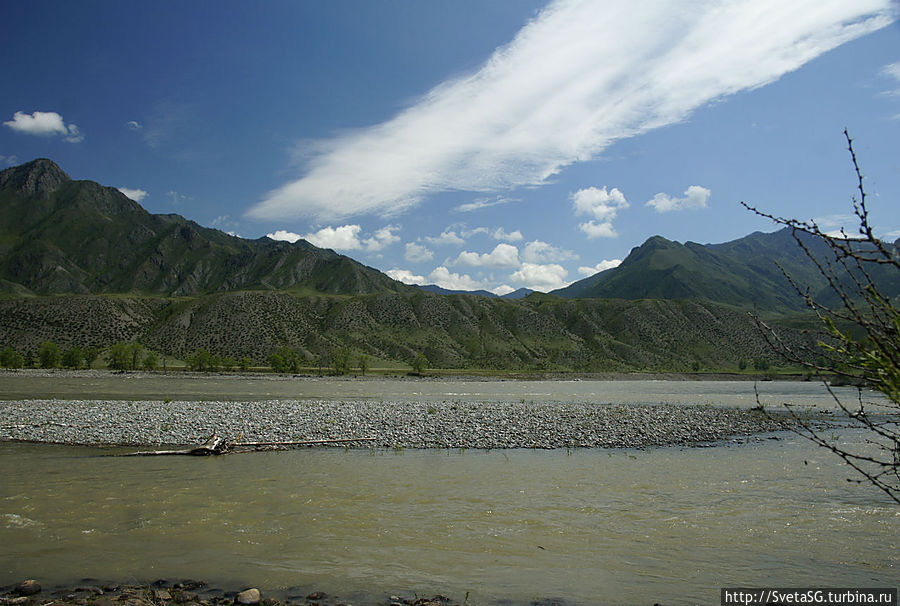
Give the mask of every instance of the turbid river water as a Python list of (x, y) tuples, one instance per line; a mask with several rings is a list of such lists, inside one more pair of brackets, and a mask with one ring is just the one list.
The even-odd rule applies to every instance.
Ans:
[[(386, 593), (446, 594), (472, 604), (515, 603), (559, 598), (573, 604), (718, 604), (720, 586), (825, 586), (896, 587), (900, 581), (900, 509), (873, 489), (845, 481), (852, 474), (831, 455), (788, 433), (772, 438), (706, 448), (660, 448), (648, 450), (492, 451), (310, 449), (213, 457), (118, 458), (93, 448), (11, 443), (0, 443), (0, 585), (35, 576), (48, 582), (69, 582), (85, 577), (123, 581), (198, 578), (232, 589), (255, 585), (277, 596), (321, 590), (359, 605)], [(645, 391), (616, 382), (622, 401), (729, 402), (748, 396), (735, 393), (740, 383), (640, 382)], [(543, 389), (563, 400), (589, 396), (579, 390), (606, 386), (530, 384), (491, 382), (459, 399), (478, 399), (540, 397)], [(805, 393), (811, 384), (767, 385), (799, 404), (822, 392)], [(409, 391), (408, 382), (383, 382), (374, 398)], [(863, 436), (845, 430), (842, 440), (859, 441)], [(459, 382), (442, 384), (445, 392), (461, 390)]]

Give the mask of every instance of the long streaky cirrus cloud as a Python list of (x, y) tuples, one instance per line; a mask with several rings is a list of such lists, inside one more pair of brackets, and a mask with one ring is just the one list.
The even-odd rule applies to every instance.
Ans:
[(556, 0), (523, 28), (510, 43), (498, 49), (476, 73), (443, 83), (389, 121), (317, 143), (317, 152), (308, 163), (303, 176), (274, 190), (248, 212), (249, 217), (266, 220), (305, 216), (327, 221), (367, 213), (389, 216), (407, 210), (435, 192), (457, 190), (495, 193), (544, 183), (567, 165), (592, 158), (615, 141), (683, 120), (694, 110), (717, 98), (768, 84), (832, 48), (886, 26), (898, 17), (891, 0), (749, 0), (685, 2), (681, 0)]

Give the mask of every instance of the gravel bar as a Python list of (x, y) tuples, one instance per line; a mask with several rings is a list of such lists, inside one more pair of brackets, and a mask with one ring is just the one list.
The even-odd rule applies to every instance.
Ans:
[(370, 442), (350, 443), (359, 447), (410, 448), (474, 448), (478, 449), (599, 447), (620, 448), (711, 443), (734, 437), (774, 431), (783, 427), (759, 410), (690, 405), (618, 405), (613, 404), (444, 401), (423, 403), (404, 401), (287, 401), (283, 400), (240, 402), (216, 401), (167, 401), (28, 400), (0, 402), (0, 439), (87, 445), (190, 445), (202, 443), (214, 433), (233, 441), (256, 442), (359, 438), (375, 438)]

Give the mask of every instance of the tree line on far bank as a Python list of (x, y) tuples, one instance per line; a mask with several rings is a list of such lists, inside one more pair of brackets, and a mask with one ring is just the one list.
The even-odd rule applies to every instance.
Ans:
[[(10, 369), (34, 368), (51, 369), (59, 368), (76, 369), (91, 369), (104, 352), (100, 348), (72, 346), (64, 350), (54, 342), (49, 340), (42, 343), (36, 352), (28, 351), (22, 354), (9, 347), (0, 350), (0, 367)], [(364, 376), (371, 368), (371, 358), (363, 353), (354, 357), (349, 347), (342, 347), (328, 354), (324, 354), (312, 361), (306, 359), (299, 352), (283, 346), (268, 357), (268, 366), (273, 372), (296, 374), (310, 367), (310, 361), (319, 374), (347, 375), (356, 369)], [(108, 348), (103, 356), (107, 368), (114, 370), (167, 370), (166, 357), (135, 342), (119, 342)], [(254, 361), (245, 356), (239, 359), (214, 354), (201, 347), (183, 360), (189, 370), (200, 372), (230, 372), (236, 369), (245, 372), (250, 371)], [(429, 365), (425, 354), (419, 353), (410, 363), (414, 373), (421, 375)]]

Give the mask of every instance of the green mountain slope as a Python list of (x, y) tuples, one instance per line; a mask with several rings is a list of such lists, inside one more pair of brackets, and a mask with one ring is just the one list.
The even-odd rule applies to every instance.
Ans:
[[(182, 359), (202, 347), (220, 356), (248, 357), (261, 364), (282, 346), (297, 350), (309, 365), (345, 347), (355, 356), (364, 353), (379, 361), (408, 362), (423, 351), (432, 367), (596, 371), (690, 371), (695, 368), (736, 370), (741, 360), (778, 359), (748, 314), (709, 303), (682, 301), (567, 300), (541, 295), (514, 301), (470, 295), (440, 295), (423, 292), (348, 296), (314, 295), (300, 296), (282, 292), (243, 291), (182, 298), (89, 296), (0, 298), (0, 343), (21, 352), (36, 351), (42, 340), (52, 340), (62, 347), (106, 347), (118, 341), (136, 340), (153, 349)], [(781, 329), (781, 337), (793, 345), (813, 346), (818, 337), (795, 329)]]
[(300, 240), (293, 244), (268, 239), (248, 240), (203, 227), (178, 215), (153, 215), (115, 189), (89, 181), (74, 181), (50, 160), (40, 159), (0, 172), (0, 290), (15, 294), (106, 293), (136, 293), (180, 296), (242, 289), (299, 290), (329, 293), (354, 294), (389, 291), (408, 292), (414, 289), (351, 259)]
[[(633, 249), (620, 266), (599, 273), (552, 293), (565, 298), (613, 298), (630, 299), (701, 300), (771, 312), (790, 312), (806, 310), (805, 303), (785, 276), (785, 272), (824, 303), (835, 303), (827, 284), (815, 265), (797, 244), (788, 228), (772, 233), (755, 233), (740, 239), (722, 244), (702, 245), (691, 242), (683, 244), (655, 236)], [(900, 294), (900, 285), (895, 277), (879, 268), (872, 268), (873, 275), (889, 296)], [(810, 237), (801, 236), (805, 245), (820, 259), (829, 259), (829, 252), (821, 242)]]

